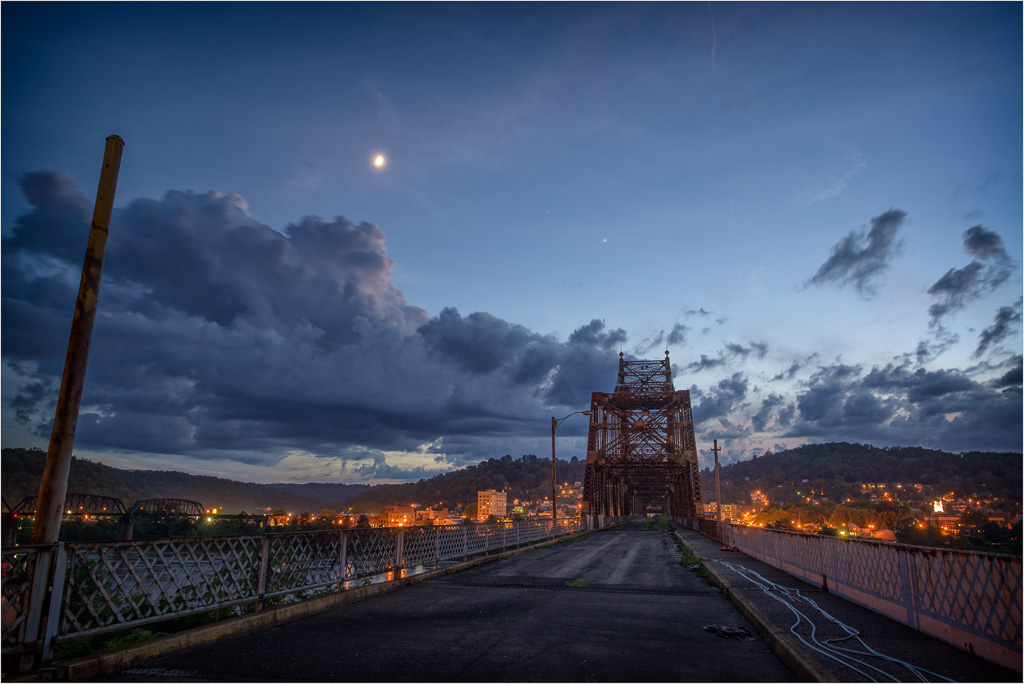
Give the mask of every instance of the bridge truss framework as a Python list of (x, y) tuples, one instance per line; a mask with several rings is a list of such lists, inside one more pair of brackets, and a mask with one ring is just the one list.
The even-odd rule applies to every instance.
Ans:
[(703, 515), (698, 464), (689, 391), (675, 390), (672, 380), (668, 351), (663, 360), (626, 361), (620, 352), (618, 379), (613, 393), (594, 392), (592, 397), (582, 509), (584, 514), (617, 516), (661, 512), (675, 516), (695, 518)]

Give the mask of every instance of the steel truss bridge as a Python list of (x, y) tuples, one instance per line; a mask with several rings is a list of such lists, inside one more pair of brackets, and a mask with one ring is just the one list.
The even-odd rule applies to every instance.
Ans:
[[(62, 509), (65, 515), (120, 516), (125, 514), (126, 510), (122, 502), (117, 498), (93, 494), (67, 493)], [(35, 515), (39, 496), (27, 496), (10, 511), (19, 515)]]
[(703, 516), (697, 455), (689, 391), (674, 389), (668, 351), (663, 360), (643, 360), (625, 361), (621, 352), (617, 382), (612, 394), (595, 392), (592, 397), (582, 509), (583, 514), (618, 516), (642, 515), (648, 512), (662, 512), (672, 516), (694, 518)]

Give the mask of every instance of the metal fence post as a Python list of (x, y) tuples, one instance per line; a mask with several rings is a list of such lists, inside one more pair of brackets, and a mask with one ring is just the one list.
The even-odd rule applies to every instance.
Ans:
[(396, 548), (395, 549), (395, 567), (399, 571), (396, 577), (400, 576), (400, 570), (404, 564), (404, 548), (405, 529), (399, 529), (395, 541)]
[(258, 612), (263, 609), (264, 597), (267, 590), (270, 550), (271, 539), (268, 535), (264, 535), (261, 540), (261, 553), (257, 589), (257, 596), (256, 611)]
[(467, 525), (471, 523), (465, 523), (463, 526), (463, 561), (466, 561), (468, 556), (467, 552), (468, 544), (468, 536)]
[(435, 544), (434, 565), (434, 569), (437, 569), (439, 567), (440, 555), (440, 527), (435, 526)]
[(46, 625), (43, 639), (42, 660), (44, 664), (52, 662), (54, 654), (54, 646), (53, 641), (59, 631), (63, 607), (63, 602), (67, 569), (67, 561), (65, 543), (58, 543), (54, 563), (53, 579)]
[[(36, 558), (33, 573), (24, 633), (26, 641), (31, 640), (36, 643), (39, 639), (44, 605), (46, 601), (46, 596), (50, 583), (50, 578), (56, 545), (39, 551)], [(20, 659), (20, 671), (28, 671), (34, 669), (36, 662), (35, 653), (28, 653)]]
[(340, 574), (339, 589), (342, 586), (347, 575), (347, 548), (348, 532), (342, 529), (341, 534), (341, 559)]

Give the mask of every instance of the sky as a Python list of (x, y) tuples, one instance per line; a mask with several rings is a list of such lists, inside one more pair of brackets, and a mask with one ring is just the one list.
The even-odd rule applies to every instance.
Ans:
[[(2, 12), (2, 135), (0, 225), (2, 232), (2, 445), (45, 448), (49, 438), (106, 137), (117, 133), (125, 142), (75, 449), (77, 456), (123, 468), (175, 470), (259, 482), (394, 482), (416, 480), (489, 458), (550, 453), (550, 419), (589, 408), (591, 393), (612, 391), (619, 359), (671, 358), (675, 388), (689, 390), (703, 466), (717, 438), (723, 464), (807, 443), (838, 441), (942, 450), (1022, 451), (1022, 4), (1014, 2), (925, 3), (70, 3), (4, 2)], [(558, 430), (558, 456), (585, 458), (586, 418), (575, 415)]]

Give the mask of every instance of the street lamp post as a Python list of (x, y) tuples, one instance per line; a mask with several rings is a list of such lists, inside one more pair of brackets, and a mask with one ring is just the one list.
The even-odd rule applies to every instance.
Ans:
[(552, 533), (554, 535), (557, 518), (556, 491), (557, 484), (556, 475), (555, 436), (556, 429), (560, 424), (573, 415), (581, 414), (587, 416), (591, 415), (591, 411), (579, 411), (570, 414), (560, 419), (553, 417), (551, 419), (552, 453)]

